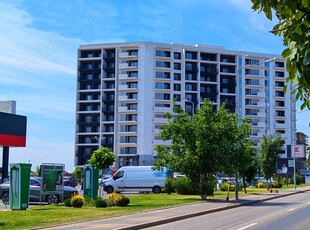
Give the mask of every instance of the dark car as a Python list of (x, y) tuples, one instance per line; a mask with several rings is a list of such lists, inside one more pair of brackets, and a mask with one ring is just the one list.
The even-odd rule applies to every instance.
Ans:
[(70, 177), (65, 176), (63, 180), (63, 182), (64, 186), (68, 186), (75, 187), (78, 185), (77, 179)]
[[(29, 202), (46, 202), (49, 204), (55, 204), (59, 203), (62, 199), (62, 195), (63, 194), (54, 192), (53, 194), (49, 194), (42, 192), (41, 191), (41, 178), (39, 177), (31, 177), (30, 180), (30, 187)], [(9, 202), (9, 194), (10, 182), (8, 181), (1, 184), (0, 185), (0, 197), (3, 202), (3, 203), (8, 204)], [(64, 186), (63, 189), (64, 191), (63, 196), (63, 200), (64, 200), (78, 194), (78, 192), (76, 188), (69, 186)], [(41, 201), (40, 198), (40, 193), (41, 195)]]

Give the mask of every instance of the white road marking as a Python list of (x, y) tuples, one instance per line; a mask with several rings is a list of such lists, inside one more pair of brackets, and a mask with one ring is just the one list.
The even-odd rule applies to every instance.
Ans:
[(251, 224), (250, 224), (241, 228), (235, 230), (243, 230), (251, 227), (257, 225), (257, 223), (253, 223)]

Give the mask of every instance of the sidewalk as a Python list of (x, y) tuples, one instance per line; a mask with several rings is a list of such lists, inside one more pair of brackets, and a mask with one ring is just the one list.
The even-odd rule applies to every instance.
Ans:
[(196, 216), (238, 207), (246, 204), (260, 202), (300, 193), (310, 191), (310, 186), (306, 187), (279, 191), (279, 193), (265, 193), (254, 195), (250, 195), (245, 197), (241, 197), (237, 200), (231, 200), (227, 202), (224, 200), (214, 200), (202, 201), (198, 203), (175, 207), (160, 209), (152, 211), (144, 211), (146, 212), (132, 214), (98, 220), (78, 223), (48, 228), (40, 228), (43, 229), (55, 230), (66, 229), (110, 229), (134, 230), (158, 225)]

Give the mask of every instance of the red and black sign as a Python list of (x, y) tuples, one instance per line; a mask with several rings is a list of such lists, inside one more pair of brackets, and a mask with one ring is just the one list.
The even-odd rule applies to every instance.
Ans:
[(15, 147), (25, 147), (26, 145), (26, 131), (27, 117), (25, 116), (18, 115), (7, 113), (0, 112), (0, 146)]

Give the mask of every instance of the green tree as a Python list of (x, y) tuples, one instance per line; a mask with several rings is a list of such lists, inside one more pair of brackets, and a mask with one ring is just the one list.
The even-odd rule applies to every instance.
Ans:
[(287, 48), (282, 53), (283, 58), (286, 58), (286, 68), (289, 74), (286, 81), (290, 81), (298, 87), (292, 92), (296, 93), (296, 99), (303, 101), (301, 109), (307, 107), (310, 109), (310, 38), (310, 0), (252, 0), (252, 8), (256, 11), (261, 12), (263, 11), (268, 19), (272, 20), (274, 11), (279, 20), (279, 23), (275, 25), (271, 32), (275, 34), (283, 37), (283, 43)]
[(208, 196), (213, 196), (213, 189), (209, 194), (208, 186), (208, 182), (213, 180), (215, 172), (220, 171), (223, 167), (223, 154), (225, 154), (233, 143), (232, 143), (234, 132), (231, 123), (236, 123), (235, 115), (227, 111), (223, 104), (218, 110), (214, 110), (212, 103), (205, 100), (201, 108), (197, 110), (192, 119), (181, 107), (174, 106), (173, 110), (173, 114), (166, 114), (168, 121), (166, 125), (162, 127), (159, 136), (164, 140), (171, 140), (171, 146), (156, 145), (157, 155), (157, 160), (154, 166), (169, 166), (172, 170), (188, 176), (193, 183), (199, 188), (200, 195), (203, 200)]
[(41, 169), (40, 165), (37, 165), (36, 168), (35, 173), (34, 171), (35, 176), (40, 176), (41, 174)]
[(277, 136), (273, 138), (272, 136), (267, 137), (264, 135), (260, 143), (260, 150), (259, 148), (260, 155), (260, 159), (263, 173), (265, 178), (269, 180), (275, 173), (276, 175), (276, 166), (278, 158), (281, 153), (284, 142), (281, 138), (280, 134), (277, 135)]
[[(231, 145), (225, 155), (225, 163), (224, 172), (229, 175), (235, 174), (236, 180), (237, 181), (239, 177), (238, 174), (242, 176), (245, 182), (246, 172), (251, 165), (253, 161), (254, 157), (254, 147), (252, 142), (249, 137), (250, 131), (250, 121), (247, 119), (242, 119), (236, 116), (236, 122), (230, 122), (232, 132), (235, 135), (231, 135)], [(238, 199), (238, 189), (239, 181), (235, 187), (235, 199)], [(245, 191), (246, 193), (246, 188)]]
[(80, 180), (82, 177), (82, 167), (81, 166), (77, 166), (74, 170), (72, 174), (73, 177)]
[(111, 152), (108, 147), (103, 147), (99, 149), (94, 151), (88, 161), (89, 165), (90, 164), (95, 168), (103, 170), (111, 166), (116, 159), (116, 157), (115, 153)]

